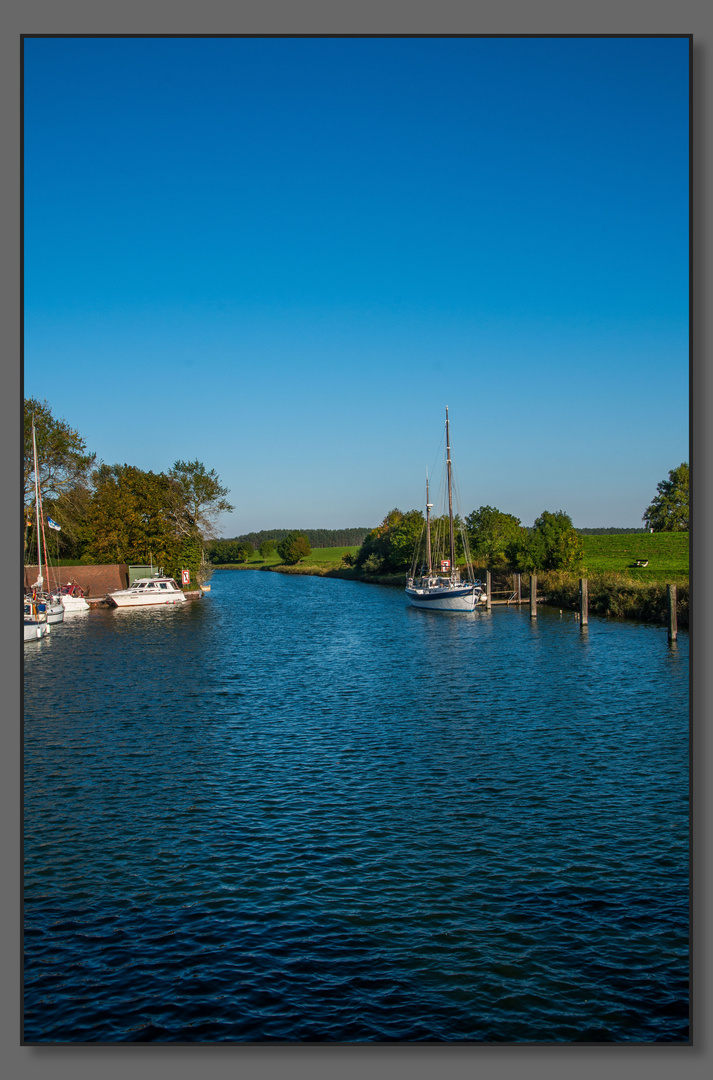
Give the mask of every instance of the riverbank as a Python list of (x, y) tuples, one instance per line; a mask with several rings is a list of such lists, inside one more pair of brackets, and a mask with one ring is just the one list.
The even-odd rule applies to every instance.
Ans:
[[(635, 619), (640, 621), (665, 625), (668, 620), (667, 593), (667, 582), (646, 583), (623, 574), (609, 573), (588, 574), (588, 607), (591, 614), (611, 617)], [(571, 610), (579, 610), (579, 575), (553, 571), (538, 574), (538, 594), (542, 594), (545, 603)], [(676, 584), (677, 596), (677, 616), (679, 626), (689, 627), (689, 581), (673, 579), (670, 584)]]
[[(626, 575), (611, 572), (588, 574), (589, 613), (605, 617), (633, 619), (644, 622), (665, 625), (668, 618), (666, 582), (642, 582)], [(320, 576), (402, 588), (405, 583), (405, 572), (376, 575), (363, 574), (354, 568), (299, 564), (291, 566), (280, 564), (265, 564), (260, 566), (243, 564), (233, 567), (216, 567), (216, 571), (223, 569), (255, 569), (291, 575)], [(538, 574), (537, 583), (538, 601), (546, 605), (574, 611), (579, 607), (579, 574), (545, 571)], [(679, 627), (689, 627), (689, 584), (687, 580), (672, 580), (677, 588), (677, 612)], [(522, 574), (522, 596), (525, 601), (529, 594), (529, 575)], [(485, 568), (476, 568), (476, 576), (485, 579)]]

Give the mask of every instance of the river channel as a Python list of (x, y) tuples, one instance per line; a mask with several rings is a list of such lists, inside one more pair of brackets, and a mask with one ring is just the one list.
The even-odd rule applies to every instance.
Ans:
[(166, 609), (97, 610), (67, 618), (47, 639), (25, 645), (25, 1042), (52, 1042), (680, 1042), (688, 1039), (688, 634), (670, 646), (661, 627), (592, 617), (583, 631), (570, 614), (541, 606), (532, 620), (527, 606), (457, 615), (408, 608), (402, 590), (339, 580), (250, 571), (217, 571), (204, 600)]

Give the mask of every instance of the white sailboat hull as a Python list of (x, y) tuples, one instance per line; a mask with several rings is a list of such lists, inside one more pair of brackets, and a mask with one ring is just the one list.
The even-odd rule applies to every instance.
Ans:
[(474, 610), (485, 594), (479, 586), (457, 586), (448, 588), (440, 587), (406, 587), (406, 595), (409, 603), (413, 606), (426, 609), (444, 611), (470, 612)]
[(58, 600), (51, 600), (45, 602), (47, 617), (47, 622), (51, 624), (63, 623), (65, 611), (63, 604)]
[(45, 621), (38, 622), (33, 620), (26, 619), (23, 624), (24, 642), (38, 640), (46, 636), (50, 633), (50, 625)]

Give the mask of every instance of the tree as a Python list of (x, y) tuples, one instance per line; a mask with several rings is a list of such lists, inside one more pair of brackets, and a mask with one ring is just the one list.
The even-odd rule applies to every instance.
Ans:
[(43, 502), (54, 502), (75, 487), (87, 485), (90, 471), (96, 460), (96, 455), (87, 453), (85, 441), (66, 421), (55, 419), (47, 402), (32, 398), (24, 400), (24, 466), (23, 471), (25, 508), (34, 504), (35, 488), (32, 430), (32, 424), (34, 419), (38, 464), (38, 481)]
[(245, 562), (254, 555), (254, 546), (247, 541), (219, 540), (211, 543), (208, 547), (208, 555), (209, 561), (215, 564), (229, 564)]
[(87, 516), (91, 537), (86, 554), (95, 560), (124, 563), (146, 563), (150, 561), (176, 577), (185, 566), (197, 573), (202, 547), (195, 537), (177, 532), (175, 522), (183, 496), (181, 489), (171, 477), (163, 473), (146, 472), (127, 464), (108, 466), (103, 464), (93, 473), (94, 489), (89, 504)]
[(661, 481), (657, 486), (658, 493), (644, 512), (643, 519), (648, 528), (656, 532), (663, 531), (689, 531), (689, 464), (685, 463), (670, 471), (668, 480)]
[(535, 521), (532, 530), (520, 528), (518, 537), (506, 548), (506, 555), (511, 564), (521, 570), (529, 572), (553, 569), (574, 571), (581, 567), (584, 555), (584, 548), (582, 540), (574, 528), (570, 517), (562, 511), (554, 512), (544, 511)]
[(50, 516), (60, 524), (61, 530), (53, 533), (59, 556), (63, 558), (81, 558), (91, 537), (87, 519), (91, 494), (91, 490), (88, 483), (78, 482), (67, 490), (62, 492), (57, 499), (42, 499), (45, 517)]
[(311, 548), (308, 539), (304, 534), (297, 532), (292, 532), (277, 545), (277, 552), (281, 560), (288, 565), (294, 565), (302, 559), (310, 554)]
[(387, 514), (379, 526), (367, 534), (356, 556), (356, 565), (358, 569), (365, 570), (369, 573), (388, 573), (406, 570), (410, 567), (414, 554), (425, 525), (423, 514), (417, 509), (405, 513), (396, 508)]
[(273, 539), (266, 539), (259, 545), (259, 553), (263, 560), (266, 560), (277, 548), (277, 541)]
[(213, 535), (215, 527), (215, 520), (220, 513), (230, 512), (235, 508), (227, 500), (228, 489), (221, 485), (215, 469), (208, 471), (203, 464), (197, 460), (186, 462), (177, 460), (167, 476), (179, 486), (182, 496), (180, 511), (176, 517), (175, 524), (177, 531), (185, 535), (195, 535), (204, 540)]
[(479, 565), (492, 567), (507, 565), (507, 548), (520, 536), (520, 520), (512, 515), (504, 513), (490, 506), (481, 506), (466, 518), (468, 540), (473, 561)]

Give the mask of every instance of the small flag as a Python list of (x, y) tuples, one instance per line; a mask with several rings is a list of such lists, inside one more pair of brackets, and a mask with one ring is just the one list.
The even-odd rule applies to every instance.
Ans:
[(51, 517), (47, 517), (47, 522), (49, 527), (57, 531), (61, 531), (61, 526), (54, 521)]

